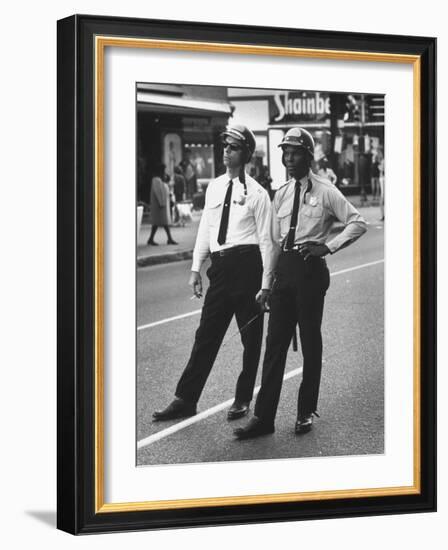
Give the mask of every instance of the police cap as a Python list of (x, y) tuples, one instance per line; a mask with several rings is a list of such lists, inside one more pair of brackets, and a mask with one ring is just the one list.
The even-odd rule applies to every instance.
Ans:
[(282, 141), (279, 145), (279, 147), (283, 147), (287, 145), (299, 147), (304, 149), (314, 158), (314, 146), (315, 148), (314, 140), (310, 133), (306, 130), (298, 127), (294, 127), (287, 131)]
[(227, 136), (231, 137), (240, 142), (246, 151), (246, 162), (248, 162), (252, 156), (255, 150), (256, 146), (256, 141), (255, 137), (253, 133), (250, 129), (243, 125), (235, 124), (237, 125), (228, 126), (224, 132), (222, 132), (221, 137), (224, 138)]

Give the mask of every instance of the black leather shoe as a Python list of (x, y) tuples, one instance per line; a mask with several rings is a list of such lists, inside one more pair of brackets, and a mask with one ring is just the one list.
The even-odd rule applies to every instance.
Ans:
[(153, 419), (156, 421), (161, 421), (181, 418), (193, 416), (197, 413), (195, 404), (189, 403), (184, 400), (180, 398), (175, 398), (165, 409), (158, 411), (153, 412)]
[(249, 408), (250, 403), (236, 400), (234, 402), (228, 411), (227, 416), (227, 420), (234, 420), (242, 417), (248, 414)]
[(295, 433), (298, 435), (304, 434), (309, 432), (312, 428), (313, 424), (313, 415), (311, 412), (311, 414), (298, 417), (295, 426)]
[(273, 424), (268, 424), (264, 423), (258, 418), (254, 416), (245, 427), (235, 429), (233, 432), (237, 439), (242, 440), (253, 438), (273, 433), (275, 429)]

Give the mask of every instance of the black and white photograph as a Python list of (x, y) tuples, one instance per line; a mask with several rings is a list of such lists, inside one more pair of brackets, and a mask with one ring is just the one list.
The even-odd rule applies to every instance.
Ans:
[[(448, 44), (443, 2), (373, 3), (321, 1), (313, 4), (198, 0), (161, 2), (102, 0), (42, 3), (25, 1), (6, 4), (3, 31), (2, 131), (2, 347), (2, 511), (4, 548), (75, 550), (136, 548), (196, 550), (273, 549), (280, 545), (317, 550), (445, 549), (448, 517), (447, 427), (448, 343), (444, 331), (448, 324), (447, 253), (448, 217), (442, 213), (448, 199), (443, 160), (448, 141), (443, 122), (448, 120)], [(198, 362), (201, 347), (209, 356)]]
[(386, 95), (366, 93), (361, 89), (342, 92), (302, 89), (288, 90), (138, 82), (136, 88), (136, 464), (141, 466), (374, 455), (385, 453), (384, 362), (384, 240), (386, 167), (385, 151)]

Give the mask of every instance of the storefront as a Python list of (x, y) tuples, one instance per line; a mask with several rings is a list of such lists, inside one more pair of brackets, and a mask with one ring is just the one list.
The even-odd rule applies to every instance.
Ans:
[(175, 168), (180, 166), (185, 179), (186, 197), (190, 198), (199, 190), (207, 185), (210, 179), (223, 171), (220, 149), (220, 134), (224, 129), (233, 110), (227, 99), (227, 88), (210, 87), (138, 84), (137, 90), (137, 200), (148, 204), (150, 192), (150, 183), (159, 166), (164, 165), (166, 182), (173, 181)]
[(273, 94), (269, 99), (269, 113), (268, 136), (269, 166), (273, 182), (273, 188), (277, 188), (286, 178), (286, 172), (281, 160), (281, 151), (278, 146), (287, 130), (294, 126), (301, 126), (311, 133), (315, 141), (314, 171), (318, 169), (324, 158), (337, 175), (337, 185), (345, 194), (358, 193), (365, 194), (370, 192), (372, 168), (372, 162), (382, 158), (384, 147), (384, 97), (379, 95), (365, 94), (345, 94), (324, 92), (294, 91), (285, 91)]

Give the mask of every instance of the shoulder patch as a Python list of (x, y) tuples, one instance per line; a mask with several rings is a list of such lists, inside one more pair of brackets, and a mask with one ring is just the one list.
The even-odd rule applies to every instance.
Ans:
[(260, 183), (255, 180), (255, 179), (248, 175), (246, 175), (246, 183), (248, 187), (248, 194), (254, 196), (262, 195), (263, 193), (267, 193), (267, 192)]

